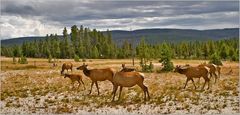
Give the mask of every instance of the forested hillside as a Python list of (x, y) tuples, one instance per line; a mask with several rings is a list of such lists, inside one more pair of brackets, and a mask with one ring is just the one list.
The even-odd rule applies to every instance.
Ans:
[[(228, 38), (238, 37), (239, 35), (239, 29), (237, 28), (230, 28), (228, 29), (222, 29), (202, 30), (181, 29), (145, 29), (129, 31), (118, 30), (114, 30), (110, 31), (112, 36), (113, 41), (117, 43), (118, 45), (122, 44), (125, 40), (127, 40), (133, 44), (135, 45), (140, 41), (143, 36), (147, 42), (151, 44), (155, 44), (160, 43), (164, 41), (169, 42), (193, 41), (197, 40), (199, 41), (216, 40), (220, 40)], [(24, 42), (31, 42), (37, 40), (42, 40), (46, 38), (43, 36), (36, 36), (34, 37), (24, 37), (1, 40), (2, 45), (4, 46), (17, 44), (21, 44)], [(108, 31), (102, 31), (103, 34), (106, 35), (110, 32)], [(62, 38), (63, 36), (58, 34), (58, 38)]]
[(71, 27), (71, 32), (67, 32), (67, 28), (64, 28), (62, 37), (52, 34), (48, 35), (43, 39), (32, 42), (25, 42), (21, 45), (7, 46), (1, 46), (1, 56), (11, 56), (18, 57), (22, 56), (31, 57), (36, 57), (47, 58), (51, 57), (56, 58), (72, 58), (76, 57), (83, 58), (130, 58), (133, 56), (137, 57), (141, 56), (147, 59), (157, 59), (162, 57), (161, 51), (165, 48), (162, 47), (170, 47), (171, 56), (174, 58), (195, 59), (208, 59), (211, 55), (215, 54), (219, 56), (223, 59), (230, 59), (234, 60), (238, 59), (239, 53), (239, 43), (238, 38), (231, 38), (220, 40), (207, 40), (203, 41), (199, 40), (195, 40), (176, 42), (169, 42), (169, 41), (152, 44), (146, 41), (145, 37), (139, 37), (136, 45), (134, 45), (126, 39), (120, 45), (118, 42), (114, 42), (112, 35), (110, 31), (104, 33), (96, 30), (96, 29), (91, 30), (82, 26), (79, 28), (75, 25)]

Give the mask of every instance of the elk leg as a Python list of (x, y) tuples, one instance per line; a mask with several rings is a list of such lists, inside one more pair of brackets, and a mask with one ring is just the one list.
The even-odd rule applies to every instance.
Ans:
[(79, 84), (78, 87), (79, 88), (81, 84), (79, 80), (78, 81)]
[(204, 83), (204, 84), (201, 90), (205, 90), (204, 89), (206, 83), (206, 79)]
[(85, 85), (82, 79), (80, 80), (84, 87), (84, 91), (86, 89), (85, 86)]
[(220, 80), (220, 74), (221, 74), (219, 69), (218, 72), (218, 76)]
[(113, 94), (112, 103), (114, 101), (115, 95), (118, 88), (118, 86), (116, 85), (114, 85), (113, 90)]
[(100, 94), (98, 84), (96, 80), (95, 84), (97, 88), (98, 94), (99, 95)]
[(119, 96), (118, 100), (120, 100), (120, 98), (122, 90), (123, 87), (121, 85), (120, 88)]
[(115, 83), (111, 82), (113, 86), (113, 90), (111, 94), (112, 96), (114, 89), (114, 84)]
[(213, 73), (215, 77), (215, 82), (213, 83), (216, 83), (217, 78), (217, 74), (215, 72)]
[(212, 80), (212, 73), (210, 71), (210, 77)]
[(144, 94), (144, 99), (146, 102), (146, 85), (145, 87), (142, 83), (137, 85), (143, 90)]
[(200, 84), (200, 77), (198, 80), (198, 84)]
[(197, 88), (195, 84), (193, 79), (191, 77), (191, 81), (192, 81), (196, 91)]
[(147, 87), (144, 85), (148, 98), (150, 101), (150, 96), (148, 91), (148, 87)]
[(208, 88), (206, 89), (209, 89), (209, 80), (208, 83)]
[(150, 101), (150, 97), (149, 92), (147, 87), (146, 86), (148, 98)]
[(187, 78), (184, 88), (185, 89), (189, 80), (189, 78)]
[(94, 82), (92, 81), (90, 92), (89, 95), (90, 93), (91, 95), (92, 89)]
[(204, 88), (206, 84), (207, 81), (208, 83), (208, 90), (209, 88), (209, 80), (206, 76), (204, 84), (201, 90), (204, 90)]

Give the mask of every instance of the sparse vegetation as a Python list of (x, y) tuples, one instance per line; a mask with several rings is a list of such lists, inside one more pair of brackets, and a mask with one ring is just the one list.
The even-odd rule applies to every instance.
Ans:
[(81, 61), (79, 60), (79, 56), (75, 55), (74, 57), (74, 61), (77, 62)]
[(21, 56), (18, 61), (19, 64), (27, 64), (28, 62), (26, 57), (22, 55)]
[[(12, 63), (12, 59), (2, 59), (2, 68), (7, 68), (4, 66), (9, 66), (8, 70), (2, 72), (4, 77), (1, 81), (1, 89), (0, 93), (1, 97), (1, 101), (7, 103), (1, 108), (3, 113), (8, 109), (12, 108), (17, 111), (24, 108), (25, 113), (33, 113), (40, 114), (42, 109), (48, 113), (64, 114), (73, 113), (77, 115), (78, 111), (93, 112), (93, 113), (98, 112), (99, 114), (105, 112), (109, 113), (113, 110), (116, 111), (126, 111), (130, 113), (146, 113), (147, 111), (152, 114), (163, 113), (174, 113), (178, 111), (189, 113), (193, 112), (206, 113), (210, 112), (213, 110), (220, 111), (224, 108), (229, 109), (235, 113), (240, 110), (235, 108), (239, 107), (238, 101), (239, 91), (237, 90), (238, 84), (238, 63), (232, 62), (227, 62), (223, 61), (224, 65), (221, 71), (223, 73), (218, 83), (211, 85), (211, 90), (199, 91), (199, 89), (195, 90), (193, 85), (189, 85), (187, 89), (183, 90), (182, 87), (184, 85), (186, 78), (178, 74), (172, 72), (164, 73), (145, 73), (145, 78), (144, 83), (148, 87), (151, 98), (148, 102), (144, 102), (142, 97), (144, 92), (138, 87), (124, 88), (122, 92), (121, 100), (115, 102), (111, 102), (112, 96), (111, 97), (112, 85), (109, 81), (98, 82), (101, 93), (99, 96), (95, 93), (91, 95), (86, 95), (90, 92), (81, 88), (73, 90), (68, 86), (71, 85), (71, 81), (64, 79), (64, 77), (60, 75), (59, 71), (62, 67), (51, 69), (50, 70), (47, 58), (43, 63), (40, 59), (36, 61), (44, 67), (40, 68), (38, 67), (29, 69), (23, 68), (25, 65)], [(93, 62), (87, 62), (93, 67), (99, 68), (99, 64), (102, 67), (107, 67), (111, 66), (115, 69), (120, 69), (122, 63), (131, 63), (130, 60), (110, 60), (112, 61), (104, 60), (105, 64), (102, 64), (103, 60), (93, 60)], [(187, 61), (189, 64), (200, 63), (200, 60), (171, 60), (175, 63), (185, 64)], [(90, 89), (91, 81), (81, 73), (83, 76), (83, 80), (86, 86), (86, 89)], [(230, 70), (226, 67), (231, 66), (233, 70), (233, 75), (228, 75), (223, 74)], [(33, 60), (29, 58), (27, 66), (32, 66)], [(159, 67), (157, 60), (153, 60), (154, 67)], [(199, 84), (195, 84), (200, 87), (203, 83), (202, 78)], [(20, 68), (18, 70), (10, 68), (12, 65), (16, 68)], [(73, 73), (79, 73), (79, 71), (73, 70)], [(147, 110), (149, 106), (151, 106), (151, 111)], [(75, 65), (77, 62), (73, 62)]]
[(211, 59), (209, 62), (210, 64), (223, 65), (218, 54), (219, 53), (214, 52), (216, 53), (212, 54), (210, 59)]

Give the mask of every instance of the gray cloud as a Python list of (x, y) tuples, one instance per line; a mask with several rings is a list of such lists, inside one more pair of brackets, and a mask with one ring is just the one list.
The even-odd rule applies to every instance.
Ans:
[[(13, 28), (18, 27), (25, 26), (31, 22), (31, 20), (36, 21), (41, 26), (50, 26), (57, 29), (62, 28), (65, 26), (69, 27), (75, 24), (78, 25), (83, 25), (97, 28), (98, 29), (121, 29), (134, 28), (132, 29), (157, 27), (162, 28), (168, 27), (185, 28), (205, 29), (212, 28), (238, 27), (239, 13), (239, 1), (184, 1), (186, 2), (180, 1), (95, 1), (63, 0), (43, 0), (39, 1), (31, 0), (2, 0), (2, 4), (1, 11), (2, 15), (13, 19), (5, 20), (1, 21), (1, 27), (5, 26), (9, 24)], [(15, 22), (12, 20), (17, 17), (24, 19), (24, 23), (19, 21)], [(47, 32), (47, 30), (35, 28), (36, 32), (35, 33), (41, 34), (43, 30)], [(54, 33), (53, 31), (48, 33)]]

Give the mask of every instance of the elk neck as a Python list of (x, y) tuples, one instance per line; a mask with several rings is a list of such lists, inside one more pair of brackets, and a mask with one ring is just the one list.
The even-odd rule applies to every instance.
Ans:
[(185, 74), (187, 71), (187, 69), (180, 69), (179, 72), (181, 74)]
[(86, 76), (89, 76), (90, 74), (90, 69), (89, 71), (86, 67), (85, 69), (84, 67), (83, 72)]

